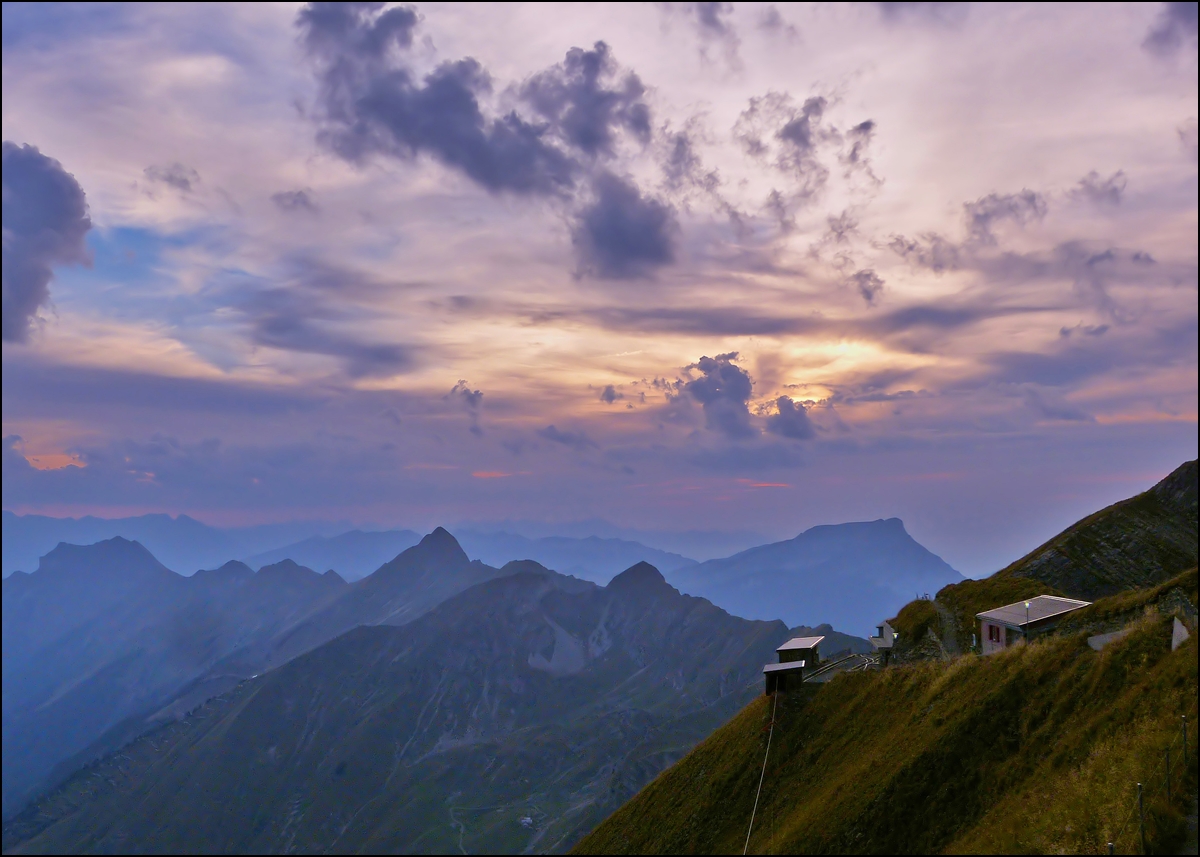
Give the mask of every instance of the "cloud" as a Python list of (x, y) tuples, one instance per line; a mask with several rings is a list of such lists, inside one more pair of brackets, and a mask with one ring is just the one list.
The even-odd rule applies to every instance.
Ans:
[(816, 196), (828, 182), (829, 172), (820, 159), (818, 150), (822, 143), (842, 139), (836, 129), (824, 127), (822, 121), (828, 103), (824, 97), (815, 96), (807, 99), (799, 107), (787, 93), (769, 92), (765, 95), (753, 97), (734, 125), (733, 135), (748, 155), (757, 160), (770, 164), (794, 183), (790, 196), (793, 201), (804, 202)]
[(992, 230), (994, 224), (1006, 220), (1015, 222), (1022, 226), (1033, 220), (1040, 220), (1045, 217), (1048, 207), (1044, 197), (1040, 194), (1026, 189), (1014, 194), (1000, 194), (992, 193), (973, 202), (964, 204), (969, 240), (981, 245), (994, 246), (997, 242)]
[(1127, 183), (1125, 173), (1119, 169), (1106, 179), (1102, 179), (1097, 171), (1093, 170), (1081, 179), (1076, 187), (1069, 191), (1069, 195), (1074, 199), (1088, 202), (1099, 207), (1112, 206), (1119, 206)]
[(1189, 43), (1195, 46), (1197, 38), (1198, 19), (1196, 2), (1166, 2), (1161, 4), (1159, 14), (1154, 24), (1147, 34), (1142, 44), (1145, 49), (1160, 56), (1171, 55)]
[(961, 253), (958, 245), (941, 235), (933, 232), (922, 233), (917, 239), (910, 239), (902, 235), (892, 235), (888, 247), (911, 264), (938, 273), (957, 269), (961, 263)]
[(652, 197), (643, 196), (635, 184), (610, 173), (602, 173), (595, 181), (595, 199), (580, 212), (572, 229), (572, 238), (578, 260), (578, 273), (606, 279), (630, 279), (651, 276), (655, 270), (674, 261), (676, 236), (679, 229), (673, 206)]
[(624, 398), (624, 394), (616, 391), (614, 385), (605, 385), (599, 396), (599, 400), (611, 405), (616, 401)]
[(598, 445), (593, 441), (583, 431), (577, 432), (558, 430), (555, 425), (551, 424), (535, 433), (543, 439), (581, 451), (587, 448), (594, 448)]
[[(740, 69), (741, 63), (738, 53), (740, 45), (740, 39), (730, 19), (734, 8), (733, 3), (715, 2), (683, 3), (682, 8), (692, 19), (703, 42), (715, 42), (721, 44), (727, 62), (733, 69)], [(702, 45), (700, 51), (702, 59), (708, 60), (706, 46)]]
[(1181, 147), (1194, 163), (1197, 160), (1198, 152), (1198, 129), (1196, 117), (1191, 117), (1183, 123), (1177, 129), (1177, 134)]
[(849, 171), (856, 169), (863, 169), (877, 184), (880, 180), (873, 174), (868, 156), (868, 148), (875, 135), (876, 124), (873, 120), (867, 119), (849, 129), (846, 133), (846, 138), (850, 144), (850, 148), (841, 157), (842, 162), (847, 165)]
[(274, 193), (271, 197), (272, 202), (282, 211), (289, 212), (306, 211), (310, 213), (317, 213), (317, 207), (306, 190), (299, 190)]
[(868, 305), (873, 305), (878, 295), (883, 289), (885, 283), (872, 269), (864, 269), (856, 272), (849, 277), (850, 282), (854, 284), (860, 294)]
[(618, 66), (606, 44), (598, 40), (591, 51), (572, 47), (561, 64), (536, 74), (521, 87), (521, 95), (538, 115), (548, 121), (565, 143), (592, 158), (613, 155), (618, 130), (624, 129), (642, 144), (649, 142), (651, 135), (649, 107), (643, 99), (645, 88), (636, 74), (630, 71), (618, 80)]
[(480, 425), (479, 417), (484, 394), (479, 390), (471, 390), (466, 380), (460, 379), (448, 394), (446, 398), (456, 398), (462, 403), (470, 419), (470, 432), (477, 436), (481, 436), (483, 431)]
[(778, 412), (767, 419), (767, 431), (780, 436), (793, 439), (809, 439), (815, 435), (814, 427), (809, 419), (805, 406), (801, 403), (797, 403), (785, 396), (780, 396), (776, 401)]
[(799, 38), (799, 32), (795, 26), (785, 21), (775, 4), (768, 4), (761, 12), (758, 18), (757, 25), (759, 29), (772, 33), (782, 33), (791, 41)]
[(3, 196), (2, 211), (3, 233), (3, 304), (2, 339), (9, 342), (27, 342), (31, 322), (39, 308), (49, 301), (49, 283), (53, 276), (52, 265), (73, 263), (88, 264), (90, 260), (84, 238), (91, 226), (85, 194), (73, 176), (65, 171), (58, 161), (41, 154), (36, 147), (3, 141)]
[(947, 25), (959, 25), (967, 18), (969, 3), (963, 2), (878, 2), (877, 6), (886, 22), (898, 22), (909, 20)]
[(1047, 419), (1080, 422), (1095, 422), (1095, 418), (1091, 415), (1080, 409), (1061, 401), (1048, 401), (1035, 389), (1030, 387), (1025, 390), (1025, 399), (1028, 406), (1038, 415)]
[(183, 193), (190, 193), (200, 181), (199, 172), (180, 163), (175, 163), (167, 166), (151, 166), (144, 169), (144, 174), (150, 181), (169, 185)]
[(525, 121), (514, 112), (491, 120), (485, 117), (478, 98), (491, 92), (491, 77), (474, 58), (442, 63), (418, 83), (409, 69), (392, 61), (397, 52), (410, 46), (418, 18), (412, 7), (396, 7), (379, 14), (380, 4), (319, 3), (302, 8), (297, 20), (310, 54), (318, 64), (326, 143), (347, 160), (358, 161), (373, 153), (411, 160), (424, 153), (459, 171), (490, 192), (557, 194), (574, 183), (575, 163), (545, 140), (546, 128)]
[(691, 379), (683, 385), (683, 391), (702, 405), (706, 427), (735, 440), (757, 436), (759, 432), (751, 423), (748, 404), (752, 391), (752, 380), (747, 372), (734, 364), (738, 357), (737, 352), (730, 352), (711, 358), (706, 356), (686, 368), (701, 372), (703, 377)]

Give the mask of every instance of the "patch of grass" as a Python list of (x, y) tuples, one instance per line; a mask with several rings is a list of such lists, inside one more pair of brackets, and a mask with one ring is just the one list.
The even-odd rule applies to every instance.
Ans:
[[(1130, 813), (1139, 780), (1147, 785), (1148, 838), (1153, 851), (1173, 847), (1179, 835), (1184, 779), (1195, 784), (1195, 752), (1186, 768), (1177, 760), (1174, 801), (1169, 804), (1160, 783), (1164, 747), (1180, 732), (1180, 714), (1195, 720), (1197, 689), (1196, 638), (1171, 653), (1169, 620), (1147, 615), (1128, 636), (1097, 653), (1088, 648), (1083, 635), (1050, 637), (987, 657), (968, 655), (948, 663), (934, 661), (869, 673), (852, 673), (779, 699), (771, 748), (750, 846), (751, 853), (901, 853), (979, 851), (1028, 853), (1102, 852)], [(729, 853), (743, 848), (766, 746), (772, 699), (760, 698), (642, 791), (576, 846), (579, 853)], [(1117, 842), (1118, 852), (1137, 847), (1127, 828)], [(915, 615), (914, 629), (932, 620), (924, 607)]]
[(1129, 616), (1157, 603), (1178, 587), (1195, 606), (1197, 600), (1197, 569), (1194, 567), (1154, 587), (1124, 592), (1098, 600), (1091, 605), (1066, 617), (1059, 627), (1061, 633), (1067, 633), (1076, 628), (1082, 629), (1094, 624)]

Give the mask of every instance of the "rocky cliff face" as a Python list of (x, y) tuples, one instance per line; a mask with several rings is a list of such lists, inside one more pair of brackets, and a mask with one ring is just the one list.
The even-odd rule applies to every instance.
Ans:
[(1179, 467), (1150, 490), (1102, 510), (1086, 518), (995, 575), (996, 578), (1030, 578), (1049, 585), (1072, 597), (1091, 600), (1125, 590), (1155, 585), (1197, 564), (1197, 461), (1193, 460)]
[(761, 691), (759, 671), (788, 632), (781, 622), (754, 622), (733, 617), (704, 600), (681, 595), (649, 564), (634, 566), (603, 588), (526, 563), (509, 566), (507, 576), (479, 583), (402, 627), (360, 627), (206, 704), (190, 717), (143, 737), (93, 768), (84, 770), (5, 828), (6, 851), (387, 851), (416, 852), (553, 850), (566, 847)]

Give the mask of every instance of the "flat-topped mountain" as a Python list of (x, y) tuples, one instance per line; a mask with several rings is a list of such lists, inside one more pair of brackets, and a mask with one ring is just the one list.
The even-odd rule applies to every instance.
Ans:
[[(182, 853), (196, 851), (541, 851), (565, 848), (760, 691), (760, 668), (788, 633), (783, 623), (737, 619), (705, 600), (680, 594), (648, 563), (635, 566), (601, 587), (524, 562), (459, 593), (402, 626), (359, 627), (203, 705), (194, 715), (141, 738), (97, 766), (82, 770), (4, 829), (6, 852), (127, 850)], [(406, 578), (423, 574), (421, 554), (373, 576)], [(428, 536), (426, 556), (454, 557), (447, 533)]]
[(843, 631), (865, 631), (918, 594), (933, 591), (963, 579), (959, 573), (911, 538), (898, 518), (813, 527), (790, 540), (756, 547), (723, 559), (712, 560), (671, 573), (669, 580), (683, 591), (709, 599), (734, 614), (759, 619), (781, 618), (790, 625), (827, 623)]

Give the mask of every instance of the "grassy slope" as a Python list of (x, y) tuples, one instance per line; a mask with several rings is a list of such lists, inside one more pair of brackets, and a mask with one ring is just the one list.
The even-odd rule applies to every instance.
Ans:
[[(1151, 769), (1162, 764), (1162, 748), (1179, 733), (1181, 713), (1196, 721), (1197, 654), (1195, 636), (1173, 654), (1169, 649), (1170, 617), (1146, 615), (1131, 635), (1096, 654), (1086, 646), (1086, 634), (1055, 637), (986, 658), (968, 655), (949, 663), (934, 661), (872, 673), (846, 674), (804, 695), (781, 698), (751, 852), (1099, 852), (1125, 822), (1133, 805), (1136, 781), (1153, 782)], [(579, 853), (729, 853), (742, 849), (763, 759), (771, 700), (759, 698), (602, 824), (575, 848)], [(1151, 841), (1165, 847), (1182, 836), (1182, 815), (1166, 803), (1160, 790), (1148, 802)], [(1137, 827), (1125, 827), (1117, 851), (1133, 850)], [(1195, 752), (1188, 775), (1195, 789)]]

